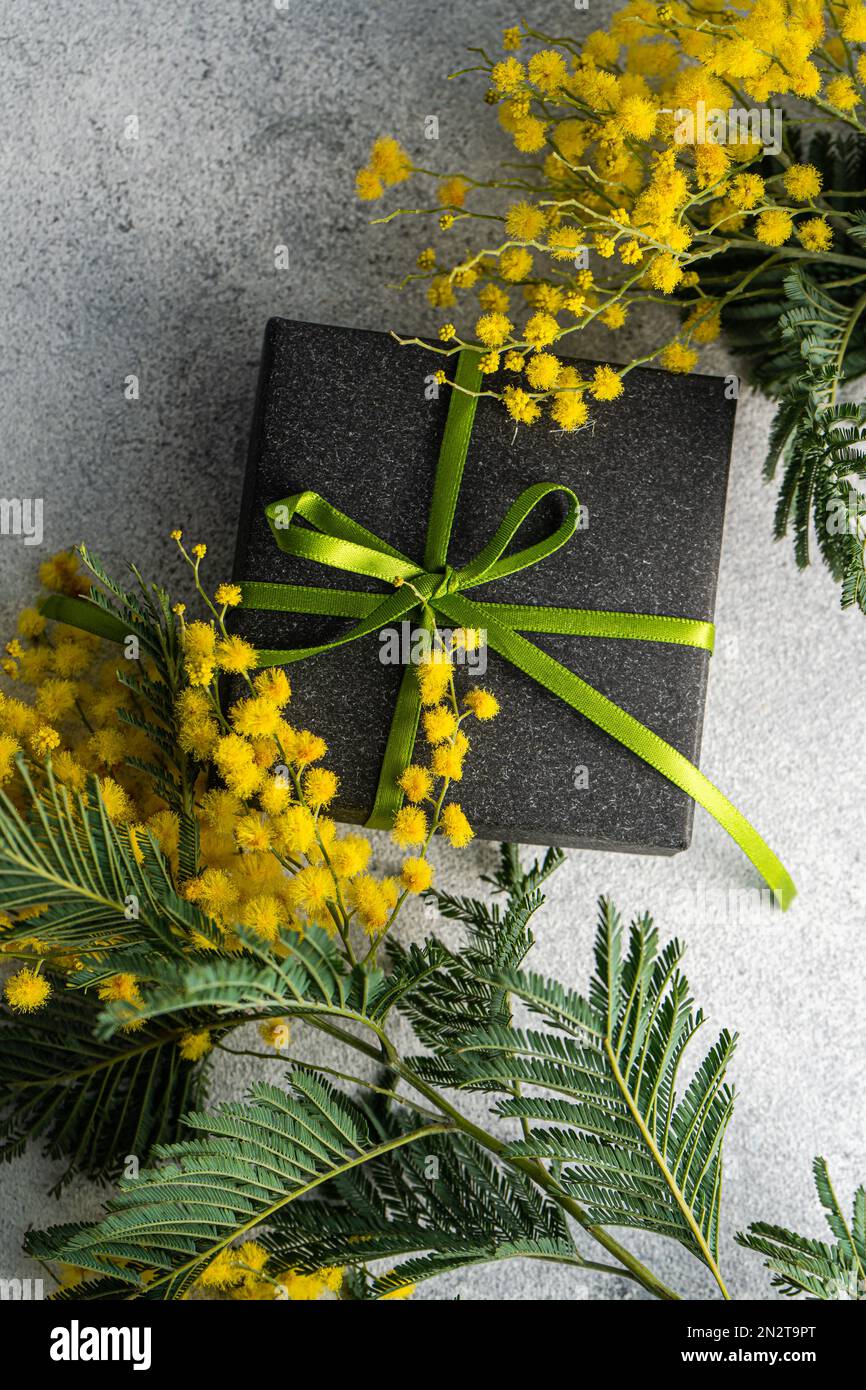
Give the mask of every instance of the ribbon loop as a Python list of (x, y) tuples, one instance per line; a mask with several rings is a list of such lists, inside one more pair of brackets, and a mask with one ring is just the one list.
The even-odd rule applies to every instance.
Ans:
[[(530, 567), (551, 555), (570, 539), (578, 525), (580, 505), (575, 493), (566, 486), (542, 482), (524, 490), (509, 509), (490, 541), (469, 564), (457, 571), (445, 560), (439, 569), (427, 571), (313, 491), (304, 491), (268, 505), (265, 514), (278, 547), (287, 554), (391, 583), (397, 580), (434, 581), (425, 597), (434, 600)], [(546, 538), (503, 558), (503, 553), (533, 510), (548, 496), (561, 492), (567, 499), (566, 515), (557, 528)], [(309, 528), (296, 525), (296, 517), (309, 523)]]
[[(511, 506), (491, 539), (475, 559), (460, 571), (460, 588), (466, 588), (506, 576), (536, 564), (554, 553), (571, 538), (579, 523), (580, 505), (576, 494), (566, 486), (549, 483), (539, 483), (525, 489)], [(532, 511), (547, 497), (559, 492), (568, 499), (565, 518), (551, 535), (504, 558), (504, 552)]]
[[(266, 506), (266, 516), (276, 543), (284, 553), (391, 583), (395, 578), (410, 579), (421, 572), (420, 568), (399, 551), (342, 512), (313, 491), (303, 491)], [(296, 517), (306, 521), (313, 529), (302, 528), (296, 524)]]

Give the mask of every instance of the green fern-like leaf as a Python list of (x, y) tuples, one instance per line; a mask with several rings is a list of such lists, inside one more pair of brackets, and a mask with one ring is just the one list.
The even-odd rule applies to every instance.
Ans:
[(764, 1256), (772, 1284), (788, 1296), (806, 1294), (821, 1300), (853, 1299), (866, 1301), (866, 1189), (862, 1186), (855, 1192), (852, 1217), (849, 1223), (834, 1190), (825, 1158), (817, 1157), (813, 1165), (815, 1184), (827, 1223), (836, 1240), (833, 1245), (796, 1234), (786, 1229), (765, 1223), (752, 1223), (746, 1233), (739, 1233), (736, 1238), (739, 1244)]
[(201, 911), (178, 894), (160, 851), (150, 836), (139, 837), (140, 861), (127, 830), (114, 824), (105, 810), (97, 779), (92, 779), (87, 804), (80, 795), (72, 795), (52, 777), (49, 765), (46, 789), (40, 793), (33, 784), (24, 761), (18, 761), (31, 809), (26, 819), (4, 793), (0, 793), (0, 911), (13, 915), (23, 908), (44, 904), (46, 909), (39, 917), (39, 938), (53, 947), (76, 951), (89, 945), (99, 935), (118, 948), (148, 937), (156, 949), (169, 955), (181, 954), (173, 926), (211, 938), (215, 927)]
[(795, 556), (800, 569), (810, 564), (811, 536), (816, 535), (822, 557), (836, 581), (842, 584), (842, 604), (863, 606), (866, 601), (866, 572), (863, 549), (863, 505), (855, 481), (866, 473), (866, 405), (851, 402), (835, 403), (837, 374), (831, 366), (825, 364), (801, 375), (788, 389), (780, 404), (772, 430), (766, 472), (771, 477), (780, 461), (785, 462), (773, 529), (778, 539), (793, 529)]
[(675, 941), (662, 949), (649, 917), (632, 923), (628, 954), (624, 955), (620, 919), (611, 905), (602, 899), (596, 942), (596, 971), (587, 1000), (558, 985), (512, 969), (498, 973), (497, 982), (551, 1024), (551, 1031), (527, 1031), (494, 1021), (459, 1042), (446, 1059), (455, 1082), (463, 1087), (499, 1092), (498, 1113), (524, 1121), (524, 1137), (508, 1145), (509, 1156), (557, 1161), (562, 1184), (580, 1200), (593, 1222), (653, 1231), (676, 1238), (720, 1277), (717, 1266), (722, 1142), (734, 1101), (724, 1077), (735, 1046), (734, 1038), (723, 1032), (680, 1095), (675, 1083), (685, 1050), (702, 1022), (702, 1014), (694, 1011), (687, 981), (680, 971), (681, 949)]
[[(432, 973), (433, 959), (416, 952), (408, 952), (403, 969), (386, 982), (382, 971), (347, 967), (332, 939), (319, 927), (309, 927), (303, 937), (287, 931), (280, 940), (278, 955), (252, 933), (238, 926), (234, 934), (246, 953), (209, 951), (204, 956), (175, 960), (153, 956), (144, 962), (133, 956), (121, 956), (112, 962), (113, 968), (127, 967), (142, 977), (142, 1002), (117, 1001), (106, 1006), (98, 1022), (100, 1036), (110, 1037), (133, 1022), (171, 1018), (191, 1007), (212, 1009), (216, 1017), (228, 1016), (236, 1021), (247, 1015), (258, 1018), (277, 1014), (298, 1017), (336, 1016), (363, 1023), (375, 1023), (418, 980)], [(77, 977), (82, 984), (92, 981), (94, 972)]]
[(107, 1043), (96, 1043), (93, 1034), (98, 1004), (76, 991), (58, 989), (47, 1008), (26, 1023), (4, 1012), (0, 1017), (0, 1160), (18, 1156), (28, 1142), (41, 1142), (48, 1156), (67, 1159), (67, 1167), (55, 1186), (57, 1191), (76, 1173), (101, 1181), (115, 1178), (127, 1154), (144, 1160), (153, 1145), (178, 1138), (181, 1114), (204, 1101), (204, 1067), (182, 1060), (177, 1046), (180, 1033), (208, 1021), (189, 1011), (169, 1027), (147, 1026)]
[[(565, 861), (561, 849), (549, 849), (540, 865), (536, 860), (527, 871), (521, 865), (518, 846), (503, 843), (498, 873), (485, 881), (508, 898), (505, 909), (473, 899), (456, 899), (434, 892), (426, 896), (447, 917), (460, 920), (468, 929), (468, 941), (456, 952), (434, 937), (427, 944), (427, 950), (435, 952), (440, 968), (434, 972), (421, 974), (401, 996), (400, 1008), (412, 1021), (418, 1038), (441, 1057), (416, 1060), (429, 1080), (435, 1071), (438, 1083), (458, 1084), (457, 1076), (444, 1059), (471, 1032), (489, 1022), (510, 1022), (511, 1008), (507, 993), (495, 978), (502, 972), (518, 969), (534, 942), (530, 921), (545, 901), (539, 886)], [(394, 965), (404, 974), (409, 965), (402, 947), (393, 942), (389, 948)]]
[(212, 1114), (190, 1113), (184, 1121), (198, 1137), (155, 1150), (160, 1165), (142, 1171), (136, 1181), (123, 1181), (103, 1220), (93, 1225), (73, 1225), (30, 1234), (26, 1249), (38, 1259), (69, 1262), (128, 1288), (126, 1296), (160, 1300), (182, 1298), (210, 1262), (236, 1238), (272, 1221), (286, 1208), (335, 1177), (362, 1166), (392, 1149), (437, 1135), (444, 1126), (426, 1125), (377, 1143), (371, 1135), (363, 1112), (309, 1071), (296, 1070), (288, 1091), (260, 1083), (252, 1088), (249, 1101), (226, 1103)]
[[(181, 631), (168, 594), (160, 585), (146, 583), (134, 565), (130, 567), (136, 583), (131, 592), (112, 579), (97, 558), (82, 545), (78, 550), (83, 563), (96, 582), (85, 599), (52, 594), (41, 604), (43, 615), (97, 635), (124, 648), (123, 657), (118, 660), (117, 679), (136, 697), (134, 709), (119, 708), (118, 719), (145, 733), (162, 762), (130, 755), (127, 764), (145, 773), (181, 820), (190, 816), (189, 788), (195, 783), (196, 760), (182, 751), (178, 738), (178, 719), (174, 697), (181, 683), (183, 662)], [(184, 871), (191, 865), (188, 839), (182, 846)], [(145, 656), (154, 670), (145, 675), (141, 670), (141, 656)], [(126, 650), (130, 639), (134, 639), (135, 650)]]
[[(400, 1003), (401, 1011), (409, 1017), (420, 1040), (436, 1054), (452, 1054), (465, 1037), (489, 1021), (510, 1022), (511, 1012), (507, 992), (495, 977), (498, 971), (513, 968), (523, 960), (532, 943), (529, 921), (540, 904), (540, 894), (527, 905), (516, 908), (510, 906), (500, 922), (480, 924), (471, 931), (468, 945), (456, 953), (434, 938), (427, 948), (436, 952), (441, 967), (428, 975), (420, 975), (409, 989), (404, 990)], [(389, 955), (403, 974), (409, 968), (406, 952), (397, 942), (391, 942)]]
[[(470, 1139), (454, 1134), (432, 1136), (421, 1145), (395, 1148), (327, 1185), (321, 1200), (298, 1203), (280, 1214), (263, 1241), (277, 1267), (313, 1271), (327, 1265), (363, 1266), (375, 1261), (402, 1261), (393, 1269), (367, 1283), (365, 1296), (376, 1298), (447, 1272), (517, 1256), (581, 1263), (560, 1209), (539, 1194), (520, 1173), (506, 1171)], [(380, 1144), (399, 1136), (416, 1119), (404, 1110), (368, 1109), (368, 1125)]]
[[(860, 276), (840, 281), (835, 264), (818, 257), (787, 271), (758, 247), (734, 249), (711, 258), (700, 274), (707, 295), (726, 295), (722, 318), (729, 346), (748, 357), (752, 382), (780, 401), (771, 430), (764, 475), (771, 477), (784, 465), (773, 529), (777, 538), (793, 531), (795, 558), (800, 569), (809, 566), (812, 534), (816, 535), (822, 558), (841, 589), (842, 607), (857, 606), (866, 614), (866, 566), (863, 528), (853, 523), (848, 535), (827, 521), (844, 511), (852, 478), (863, 477), (865, 408), (861, 403), (843, 407), (836, 403), (842, 388), (866, 373), (866, 297)], [(866, 141), (859, 135), (817, 130), (807, 135), (794, 130), (786, 135), (786, 146), (822, 172), (828, 213), (845, 213), (834, 224), (834, 251), (860, 259), (866, 239)], [(757, 171), (766, 177), (784, 172), (782, 164), (766, 155)], [(737, 299), (737, 286), (748, 285), (747, 297)], [(848, 438), (840, 440), (840, 424), (844, 430), (847, 411)]]
[(562, 849), (553, 846), (547, 850), (540, 864), (536, 859), (527, 871), (522, 866), (518, 845), (511, 843), (503, 843), (500, 848), (500, 866), (493, 878), (481, 880), (491, 883), (497, 892), (506, 893), (511, 903), (515, 905), (533, 895), (537, 894), (541, 886), (566, 860)]

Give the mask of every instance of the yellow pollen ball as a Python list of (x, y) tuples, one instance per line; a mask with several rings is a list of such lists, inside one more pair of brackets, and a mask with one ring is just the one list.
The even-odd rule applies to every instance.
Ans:
[(44, 1006), (51, 994), (51, 986), (47, 979), (29, 967), (25, 967), (7, 980), (4, 987), (4, 995), (11, 1009), (17, 1012), (26, 1013), (35, 1012)]

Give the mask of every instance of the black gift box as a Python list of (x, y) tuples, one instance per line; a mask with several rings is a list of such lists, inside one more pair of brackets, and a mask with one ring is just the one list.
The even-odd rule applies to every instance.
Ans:
[[(721, 378), (636, 369), (625, 378), (625, 393), (616, 403), (592, 404), (592, 426), (568, 435), (547, 422), (516, 428), (498, 400), (479, 399), (452, 535), (448, 562), (458, 568), (478, 554), (519, 492), (534, 482), (570, 485), (582, 502), (582, 527), (560, 551), (533, 567), (468, 592), (471, 599), (647, 613), (713, 620), (735, 404)], [(265, 519), (265, 505), (310, 488), (405, 554), (422, 561), (433, 481), (449, 402), (449, 387), (436, 391), (433, 374), (444, 359), (383, 334), (274, 319), (267, 326), (240, 521), (234, 578), (388, 592), (374, 581), (280, 552)], [(455, 795), (481, 838), (669, 854), (689, 846), (693, 801), (640, 759), (491, 650), (482, 681), (502, 702), (498, 719), (473, 728), (472, 749)], [(317, 731), (329, 742), (329, 764), (342, 778), (336, 818), (363, 824), (372, 805), (403, 667), (382, 662), (382, 640), (375, 634), (292, 666), (291, 723)], [(699, 756), (709, 657), (700, 649), (655, 642), (532, 634), (529, 638), (696, 762)], [(240, 609), (234, 628), (259, 648), (293, 648), (331, 640), (352, 625), (348, 620)], [(551, 496), (532, 514), (514, 543), (521, 547), (550, 533), (562, 517), (562, 501)], [(458, 670), (458, 692), (476, 678)]]

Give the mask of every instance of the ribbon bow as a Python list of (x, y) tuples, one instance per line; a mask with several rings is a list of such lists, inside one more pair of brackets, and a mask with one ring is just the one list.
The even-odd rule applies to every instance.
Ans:
[[(423, 561), (420, 565), (309, 490), (268, 505), (266, 515), (277, 545), (288, 554), (397, 586), (386, 594), (242, 580), (243, 605), (247, 608), (357, 619), (345, 634), (329, 642), (294, 649), (258, 651), (260, 666), (290, 664), (333, 649), (397, 623), (419, 606), (425, 627), (441, 615), (458, 627), (484, 629), (491, 648), (633, 752), (708, 810), (735, 840), (771, 888), (778, 903), (786, 909), (797, 890), (781, 862), (750, 823), (698, 768), (676, 749), (521, 634), (531, 632), (676, 643), (713, 651), (713, 624), (676, 617), (610, 611), (487, 602), (466, 597), (467, 591), (541, 562), (569, 541), (579, 523), (580, 505), (571, 488), (551, 483), (535, 484), (520, 494), (481, 553), (459, 570), (448, 564), (447, 553), (473, 424), (480, 376), (475, 352), (460, 353), (435, 479)], [(389, 828), (403, 798), (396, 780), (412, 757), (420, 711), (420, 696), (413, 669), (407, 666), (399, 691), (368, 827)], [(567, 501), (565, 518), (551, 535), (512, 554), (504, 554), (525, 520), (545, 496), (561, 493)]]

